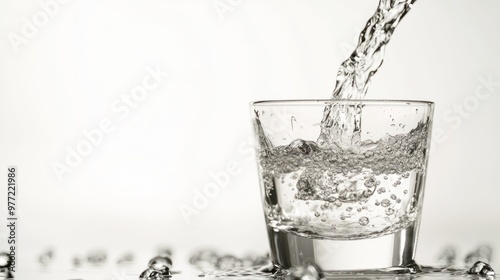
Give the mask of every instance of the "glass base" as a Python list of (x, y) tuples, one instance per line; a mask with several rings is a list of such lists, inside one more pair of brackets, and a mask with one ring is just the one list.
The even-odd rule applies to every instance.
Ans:
[(419, 272), (420, 268), (414, 261), (416, 243), (417, 229), (414, 225), (395, 233), (375, 238), (351, 240), (338, 240), (311, 238), (297, 235), (293, 233), (276, 230), (269, 226), (267, 227), (271, 249), (271, 259), (274, 265), (281, 269), (301, 266), (308, 263), (313, 263), (320, 267), (326, 276), (330, 275), (367, 274), (410, 274)]

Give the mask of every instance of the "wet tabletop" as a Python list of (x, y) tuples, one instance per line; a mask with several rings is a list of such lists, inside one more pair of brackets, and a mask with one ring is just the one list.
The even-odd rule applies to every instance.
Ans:
[[(65, 259), (65, 262), (57, 262), (52, 251), (43, 252), (36, 261), (24, 265), (21, 270), (14, 274), (14, 279), (48, 279), (53, 280), (62, 279), (71, 280), (82, 279), (110, 280), (147, 279), (151, 280), (170, 279), (174, 280), (193, 279), (283, 279), (289, 280), (298, 279), (398, 279), (404, 280), (408, 279), (496, 279), (493, 269), (496, 263), (491, 260), (493, 249), (488, 246), (481, 246), (471, 252), (463, 259), (458, 258), (454, 248), (445, 248), (433, 266), (421, 265), (421, 272), (409, 274), (373, 274), (369, 275), (355, 274), (330, 275), (322, 272), (320, 268), (311, 263), (286, 271), (278, 271), (271, 265), (267, 254), (251, 254), (239, 257), (228, 254), (222, 254), (213, 250), (200, 250), (190, 255), (172, 255), (170, 250), (161, 251), (155, 256), (146, 255), (142, 256), (129, 253), (115, 257), (107, 255), (104, 251), (96, 251), (80, 258)], [(0, 254), (0, 279), (6, 279), (11, 278), (4, 273), (7, 260), (4, 254)]]

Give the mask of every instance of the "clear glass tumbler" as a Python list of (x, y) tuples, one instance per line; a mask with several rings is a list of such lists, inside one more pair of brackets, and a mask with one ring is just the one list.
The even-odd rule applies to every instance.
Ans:
[(278, 268), (285, 269), (313, 262), (327, 273), (411, 273), (419, 270), (414, 260), (429, 150), (433, 109), (433, 103), (422, 101), (370, 100), (289, 100), (285, 101), (259, 101), (251, 104), (254, 125), (257, 142), (256, 148), (262, 197), (273, 263)]

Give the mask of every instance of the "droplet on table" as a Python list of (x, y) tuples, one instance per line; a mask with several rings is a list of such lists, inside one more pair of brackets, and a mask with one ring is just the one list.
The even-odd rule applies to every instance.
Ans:
[(200, 250), (192, 255), (189, 260), (190, 264), (200, 266), (209, 266), (213, 267), (216, 265), (218, 258), (219, 258), (217, 253), (213, 250)]
[(124, 253), (119, 259), (118, 257), (117, 264), (123, 265), (121, 264), (127, 264), (132, 263), (134, 259), (134, 255), (131, 253)]
[(105, 252), (100, 250), (96, 250), (88, 254), (87, 259), (87, 261), (91, 264), (96, 265), (100, 265), (105, 263), (107, 259), (107, 256)]
[(442, 263), (446, 266), (451, 266), (455, 264), (457, 254), (455, 248), (451, 246), (449, 246), (445, 248), (441, 254), (438, 259)]
[(12, 275), (9, 269), (9, 268), (11, 265), (11, 259), (8, 253), (2, 253), (4, 252), (0, 253), (0, 279), (7, 279), (12, 278)]
[(52, 250), (48, 250), (40, 255), (38, 259), (38, 262), (44, 266), (46, 266), (50, 264), (52, 260), (53, 256), (53, 252)]
[(148, 268), (140, 274), (139, 279), (142, 280), (162, 280), (167, 279), (171, 277), (171, 274), (169, 269), (161, 270), (157, 270), (150, 268)]
[(77, 256), (76, 256), (72, 258), (72, 262), (74, 268), (79, 267), (82, 265), (83, 261), (83, 259)]
[(9, 267), (11, 263), (11, 259), (9, 255), (6, 253), (2, 253), (4, 252), (0, 253), (0, 268), (5, 268)]
[(491, 261), (492, 252), (492, 248), (491, 247), (486, 245), (482, 245), (477, 248), (473, 251), (466, 255), (464, 262), (467, 266), (471, 266), (474, 262), (478, 261), (482, 261), (487, 263)]
[(232, 255), (225, 255), (217, 259), (216, 266), (216, 268), (218, 268), (222, 270), (225, 270), (239, 268), (243, 267), (243, 263), (242, 260)]
[(473, 264), (473, 266), (466, 272), (469, 274), (484, 276), (494, 276), (495, 274), (494, 270), (492, 268), (489, 264), (486, 263), (481, 261), (477, 261), (477, 262)]
[(168, 269), (168, 270), (172, 268), (172, 261), (170, 257), (166, 256), (156, 256), (149, 261), (148, 266), (150, 268), (157, 270), (163, 270)]
[(248, 254), (242, 258), (242, 262), (244, 267), (257, 266), (262, 266), (266, 265), (270, 263), (270, 259), (268, 254), (263, 255), (253, 254)]

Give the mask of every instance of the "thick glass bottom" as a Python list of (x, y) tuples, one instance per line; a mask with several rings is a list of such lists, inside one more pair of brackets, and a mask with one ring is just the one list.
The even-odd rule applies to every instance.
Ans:
[(281, 269), (286, 269), (312, 263), (320, 267), (326, 275), (345, 274), (394, 274), (417, 273), (421, 269), (414, 261), (417, 231), (416, 225), (412, 225), (398, 232), (374, 238), (351, 240), (338, 240), (304, 237), (291, 232), (281, 231), (268, 226), (268, 232), (271, 250), (271, 259), (275, 266)]

